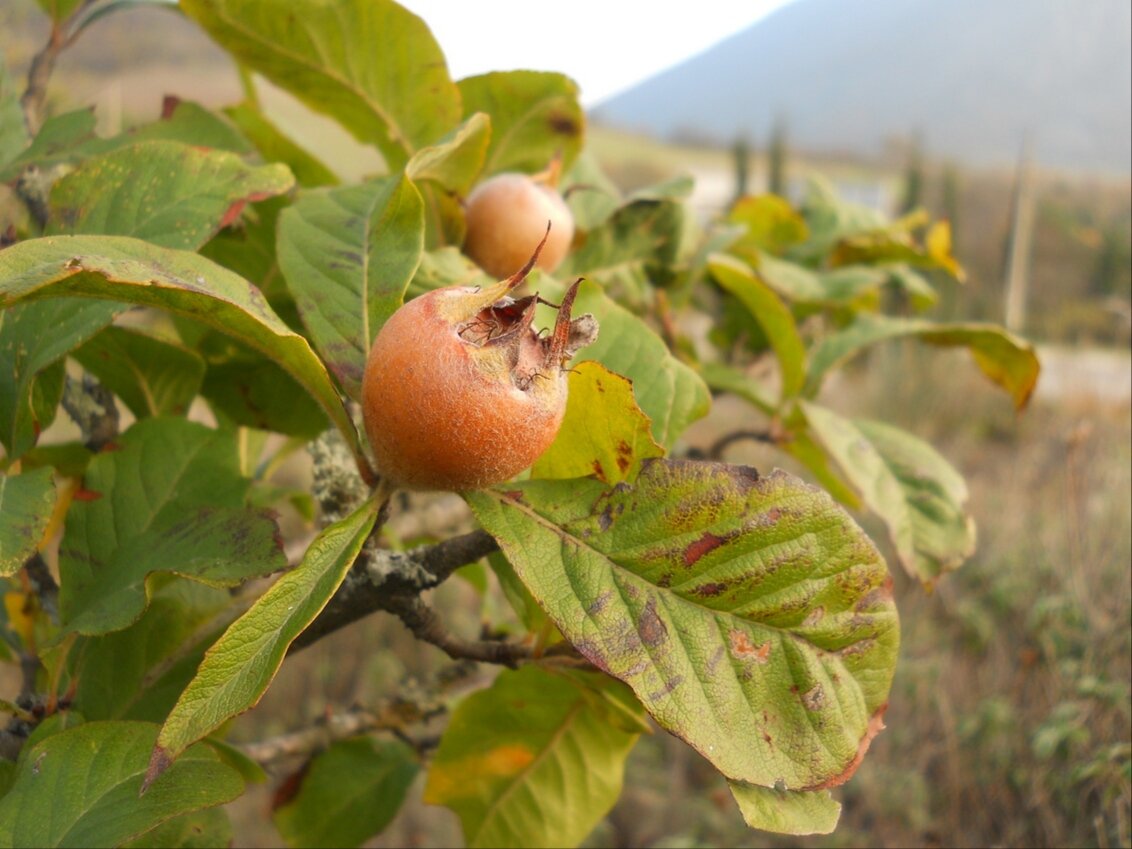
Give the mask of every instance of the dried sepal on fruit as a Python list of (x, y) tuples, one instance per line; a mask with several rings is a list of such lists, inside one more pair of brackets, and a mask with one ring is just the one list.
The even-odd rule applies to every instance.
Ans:
[(487, 288), (453, 286), (435, 290), (406, 303), (383, 325), (369, 353), (363, 383), (363, 412), (365, 428), (381, 474), (391, 483), (405, 489), (458, 491), (485, 487), (508, 479), (531, 465), (555, 438), (564, 413), (567, 393), (565, 365), (577, 351), (597, 338), (597, 323), (591, 315), (570, 316), (580, 280), (571, 285), (560, 305), (553, 330), (547, 335), (532, 327), (537, 305), (550, 303), (533, 294), (516, 299), (509, 294), (528, 277), (547, 241), (546, 234), (520, 271)]

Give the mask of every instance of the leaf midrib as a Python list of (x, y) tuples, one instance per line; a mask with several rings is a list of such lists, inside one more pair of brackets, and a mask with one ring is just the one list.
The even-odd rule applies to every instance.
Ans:
[[(307, 564), (315, 574), (298, 576), (304, 564), (282, 576), (243, 614), (233, 623), (207, 651), (194, 677), (188, 684), (166, 719), (156, 743), (177, 754), (193, 741), (185, 742), (186, 730), (201, 725), (200, 714), (220, 701), (230, 702), (228, 694), (241, 691), (247, 682), (247, 675), (232, 675), (200, 692), (194, 692), (194, 685), (201, 690), (200, 675), (210, 661), (214, 663), (217, 650), (228, 652), (240, 648), (252, 661), (241, 664), (241, 671), (246, 671), (253, 662), (257, 666), (252, 699), (238, 699), (247, 708), (255, 705), (276, 674), (288, 647), (295, 637), (287, 641), (278, 660), (272, 660), (278, 640), (294, 622), (305, 619), (307, 625), (321, 612), (339, 586), (340, 580), (323, 596), (316, 609), (312, 610), (310, 602), (318, 586), (329, 574), (340, 569), (343, 577), (376, 520), (376, 508), (372, 498), (339, 525), (332, 526), (322, 533), (323, 544), (333, 551), (317, 571), (314, 563)], [(229, 646), (225, 641), (232, 629), (245, 622), (244, 617), (270, 597), (297, 597), (297, 601), (275, 626), (236, 646)], [(204, 722), (210, 726), (203, 736), (220, 724), (209, 717)], [(169, 746), (165, 738), (175, 734), (174, 744)], [(326, 537), (328, 530), (337, 527), (337, 533)], [(307, 549), (308, 555), (320, 538), (316, 539)], [(178, 721), (171, 731), (170, 721), (175, 717)], [(266, 683), (259, 680), (265, 670), (267, 674)], [(245, 650), (254, 644), (254, 649), (250, 654)], [(332, 547), (327, 539), (335, 539)], [(269, 641), (265, 650), (264, 640)]]
[(557, 94), (553, 96), (541, 98), (520, 114), (516, 120), (512, 122), (505, 133), (498, 138), (498, 143), (491, 145), (494, 149), (489, 162), (485, 163), (483, 172), (488, 174), (493, 173), (502, 151), (504, 151), (512, 138), (521, 127), (525, 127), (533, 118), (537, 111), (545, 107), (548, 101), (564, 95)]
[(578, 698), (565, 716), (563, 721), (537, 755), (528, 765), (516, 773), (505, 789), (487, 809), (479, 827), (473, 835), (468, 835), (468, 845), (475, 845), (476, 840), (486, 829), (488, 823), (496, 817), (504, 803), (524, 781), (520, 780), (531, 774), (549, 757), (563, 737), (569, 732), (584, 704), (582, 699)]
[(620, 563), (608, 554), (597, 549), (583, 539), (565, 532), (563, 528), (535, 511), (527, 504), (505, 498), (494, 490), (489, 489), (485, 491), (502, 506), (517, 509), (526, 514), (546, 529), (571, 541), (607, 562), (621, 573), (663, 592), (682, 603), (713, 616), (721, 614), (758, 626), (801, 642), (824, 655), (828, 650), (813, 643), (804, 637), (788, 629), (754, 620), (747, 619), (731, 611), (708, 607), (657, 585)]
[[(168, 495), (157, 506), (147, 500), (147, 506), (150, 510), (143, 523), (124, 530), (126, 540), (142, 536), (152, 529), (154, 520), (165, 507), (174, 502), (180, 481), (184, 479), (186, 472), (193, 464), (199, 455), (214, 443), (214, 437), (209, 436), (192, 449), (170, 479), (162, 479), (162, 491)], [(99, 562), (112, 561), (113, 554), (121, 547), (123, 538), (118, 525), (112, 524), (110, 531), (113, 536), (107, 548), (106, 556), (98, 558)], [(150, 489), (142, 476), (141, 468), (144, 457), (140, 457), (137, 467), (130, 475), (132, 483), (128, 491), (145, 493)], [(93, 557), (94, 545), (91, 536), (94, 529), (89, 520), (84, 525), (84, 551)], [(114, 515), (122, 515), (124, 505), (116, 496), (113, 500)], [(110, 482), (116, 493), (126, 491), (116, 486), (120, 469), (114, 468), (114, 479)], [(79, 583), (83, 588), (95, 582), (96, 578), (92, 571), (89, 581)], [(137, 451), (140, 456), (145, 443), (143, 439), (138, 445)], [(101, 485), (98, 478), (89, 484), (96, 487)], [(109, 464), (115, 459), (113, 455), (105, 455)]]

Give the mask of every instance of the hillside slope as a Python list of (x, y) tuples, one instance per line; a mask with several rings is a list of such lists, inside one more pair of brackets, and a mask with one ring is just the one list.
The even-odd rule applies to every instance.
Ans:
[(743, 132), (763, 141), (779, 116), (786, 121), (792, 141), (807, 148), (876, 154), (887, 140), (919, 133), (929, 152), (976, 164), (1013, 163), (1027, 134), (1037, 161), (1055, 167), (1127, 174), (1132, 168), (1132, 5), (1126, 0), (798, 0), (713, 48), (597, 106), (592, 115), (599, 122), (667, 137), (684, 131), (726, 142)]

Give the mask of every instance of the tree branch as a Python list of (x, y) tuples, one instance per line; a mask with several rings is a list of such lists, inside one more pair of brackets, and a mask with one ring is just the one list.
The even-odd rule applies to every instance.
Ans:
[(59, 588), (40, 552), (36, 551), (25, 563), (26, 574), (31, 584), (30, 588), (37, 596), (40, 606), (53, 622), (58, 622), (58, 596)]
[(481, 530), (448, 539), (432, 545), (419, 547), (407, 553), (393, 552), (377, 548), (371, 543), (364, 549), (340, 588), (318, 617), (293, 643), (291, 650), (296, 651), (309, 645), (341, 628), (377, 611), (394, 612), (409, 599), (440, 584), (459, 568), (497, 550), (497, 544), (491, 536)]
[(417, 597), (408, 598), (402, 597), (393, 611), (416, 637), (441, 649), (453, 660), (468, 659), (476, 661), (503, 665), (514, 668), (520, 660), (531, 658), (531, 647), (517, 643), (485, 640), (471, 641), (460, 638), (448, 632), (434, 610)]
[(392, 611), (416, 637), (439, 648), (454, 660), (468, 660), (517, 667), (521, 661), (541, 660), (563, 665), (593, 668), (569, 643), (558, 643), (541, 652), (538, 647), (525, 644), (495, 640), (466, 640), (448, 632), (435, 612), (420, 599), (415, 598), (401, 598)]
[(23, 110), (25, 124), (30, 135), (34, 136), (42, 124), (43, 106), (46, 96), (47, 85), (58, 57), (68, 43), (58, 27), (53, 25), (49, 39), (42, 49), (33, 56), (28, 72), (27, 85), (20, 101)]
[(705, 450), (695, 450), (688, 452), (688, 456), (696, 459), (721, 460), (726, 449), (733, 444), (741, 441), (750, 440), (773, 445), (779, 444), (770, 430), (738, 430), (722, 435)]
[(62, 400), (62, 406), (80, 429), (83, 442), (88, 449), (97, 452), (118, 437), (119, 427), (119, 413), (112, 393), (89, 374), (84, 374), (80, 382), (66, 375)]
[(255, 743), (244, 744), (239, 747), (243, 753), (265, 767), (287, 758), (304, 757), (326, 748), (335, 742), (375, 731), (384, 730), (399, 732), (412, 721), (414, 712), (418, 714), (417, 718), (423, 720), (444, 711), (442, 707), (433, 708), (428, 711), (420, 711), (414, 704), (408, 712), (404, 711), (405, 702), (393, 702), (376, 711), (357, 708), (344, 713), (330, 714), (313, 726)]
[(47, 86), (60, 53), (75, 42), (82, 30), (78, 28), (67, 34), (66, 25), (76, 21), (96, 0), (83, 0), (79, 7), (75, 9), (62, 26), (53, 21), (49, 39), (42, 49), (34, 55), (29, 67), (26, 87), (20, 101), (29, 135), (35, 136), (42, 124), (44, 102), (47, 94)]
[(423, 725), (447, 712), (446, 699), (442, 695), (475, 674), (478, 667), (469, 661), (449, 665), (438, 671), (432, 680), (423, 684), (410, 678), (401, 693), (383, 700), (375, 707), (356, 707), (341, 713), (328, 713), (311, 726), (262, 741), (239, 745), (241, 751), (266, 768), (284, 759), (305, 757), (322, 750), (337, 741), (376, 731), (389, 731), (419, 750), (428, 748), (435, 743), (432, 737), (408, 737), (409, 726)]
[(420, 593), (438, 586), (458, 568), (496, 551), (499, 546), (487, 532), (478, 530), (404, 553), (392, 552), (367, 545), (338, 591), (314, 622), (293, 642), (290, 651), (298, 651), (337, 630), (374, 612), (383, 611), (396, 615), (417, 638), (436, 646), (454, 659), (515, 666), (524, 661), (544, 660), (564, 665), (591, 667), (568, 643), (557, 644), (542, 652), (536, 646), (497, 640), (468, 640), (449, 633), (435, 612), (419, 598)]

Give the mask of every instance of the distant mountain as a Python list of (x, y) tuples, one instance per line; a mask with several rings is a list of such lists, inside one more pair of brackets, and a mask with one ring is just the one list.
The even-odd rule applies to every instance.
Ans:
[(878, 154), (887, 140), (919, 134), (928, 153), (974, 164), (1012, 164), (1028, 135), (1035, 160), (1051, 167), (1128, 174), (1132, 169), (1132, 8), (1130, 0), (797, 0), (707, 51), (599, 104), (590, 114), (597, 122), (667, 137), (688, 133), (727, 142), (746, 132), (756, 143), (765, 142), (776, 119), (784, 119), (791, 143), (813, 150)]

